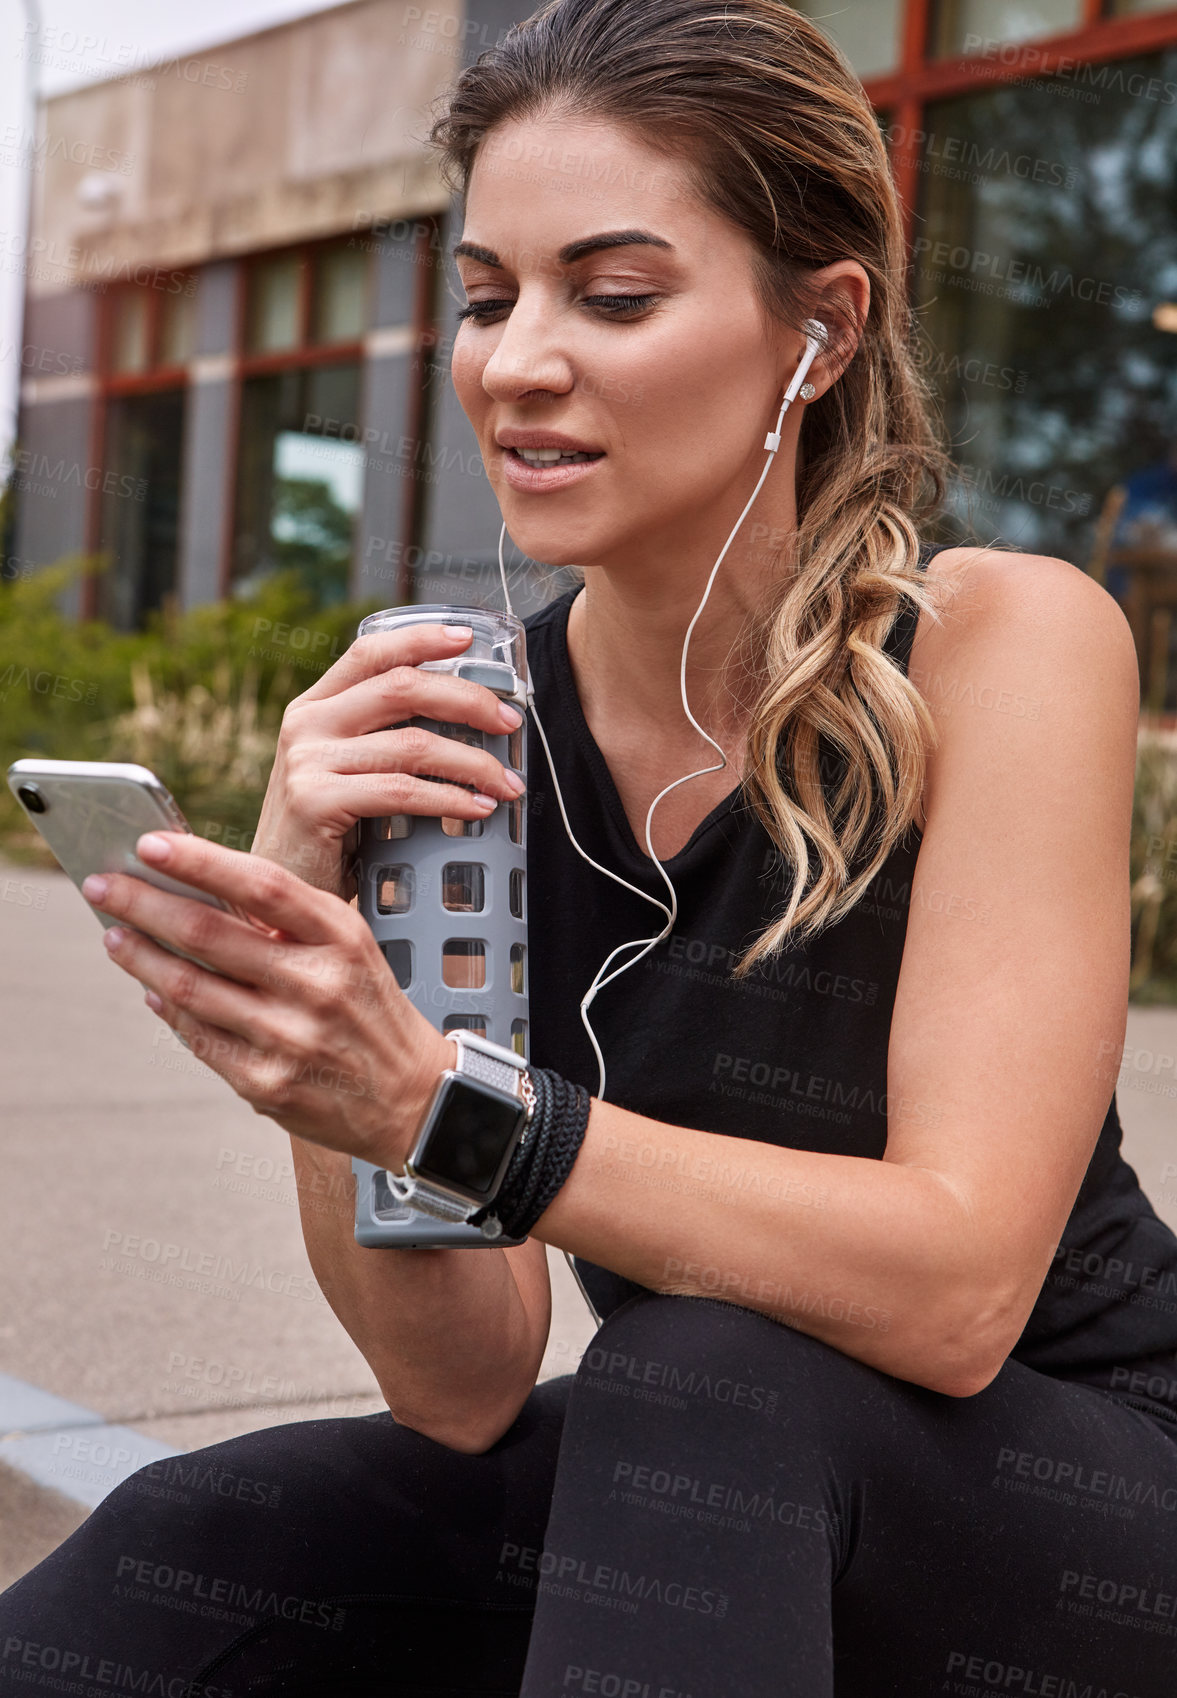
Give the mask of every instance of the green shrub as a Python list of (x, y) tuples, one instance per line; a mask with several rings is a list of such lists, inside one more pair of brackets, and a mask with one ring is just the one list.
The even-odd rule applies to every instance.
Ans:
[(1137, 1001), (1177, 1003), (1177, 733), (1152, 732), (1142, 728), (1139, 739), (1132, 835), (1132, 886), (1133, 962), (1130, 994)]
[[(296, 573), (275, 576), (249, 601), (224, 601), (176, 615), (157, 614), (143, 632), (119, 633), (102, 622), (68, 619), (58, 608), (62, 591), (95, 563), (77, 557), (0, 587), (0, 748), (4, 766), (23, 756), (134, 761), (149, 766), (171, 789), (196, 831), (232, 844), (246, 844), (259, 812), (283, 710), (345, 652), (367, 607), (320, 607)], [(53, 863), (5, 784), (0, 795), (0, 847), (13, 859)]]

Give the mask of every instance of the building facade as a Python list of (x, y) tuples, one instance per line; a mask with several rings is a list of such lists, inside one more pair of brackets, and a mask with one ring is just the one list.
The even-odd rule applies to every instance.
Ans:
[[(448, 355), (462, 293), (446, 256), (458, 213), (423, 142), (431, 103), (470, 59), (532, 8), (505, 0), (353, 0), (324, 12), (57, 97), (42, 104), (29, 245), (21, 404), (15, 460), (15, 558), (27, 570), (82, 552), (110, 561), (75, 591), (72, 610), (130, 628), (168, 600), (182, 608), (241, 593), (278, 566), (299, 569), (323, 600), (476, 601), (495, 596), (499, 515), (473, 436), (448, 383)], [(984, 536), (1086, 562), (1108, 489), (1166, 457), (1177, 437), (1177, 345), (1164, 313), (1177, 299), (1177, 6), (1131, 0), (802, 0), (863, 75), (888, 141), (909, 226), (912, 295), (963, 478), (949, 515)]]

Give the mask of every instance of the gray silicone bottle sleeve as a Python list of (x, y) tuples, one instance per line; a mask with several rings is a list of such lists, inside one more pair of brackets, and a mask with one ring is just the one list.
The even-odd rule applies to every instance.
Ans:
[[(526, 790), (516, 802), (502, 802), (485, 820), (441, 820), (435, 816), (407, 815), (361, 822), (357, 868), (358, 906), (405, 994), (441, 1032), (461, 1024), (529, 1059), (526, 894)], [(440, 1220), (393, 1201), (379, 1169), (353, 1159), (356, 1182), (355, 1237), (361, 1245), (375, 1247), (438, 1245), (484, 1247), (522, 1243), (516, 1239), (489, 1240), (475, 1227)], [(480, 745), (526, 780), (526, 721), (514, 732), (495, 735), (467, 726), (417, 717), (405, 722)], [(443, 667), (485, 685), (524, 710), (524, 690), (511, 666), (458, 660)]]

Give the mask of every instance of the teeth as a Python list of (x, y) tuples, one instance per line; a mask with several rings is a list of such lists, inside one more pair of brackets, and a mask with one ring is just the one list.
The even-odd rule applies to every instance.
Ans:
[(519, 448), (514, 451), (527, 463), (534, 465), (549, 465), (563, 461), (569, 463), (586, 461), (599, 457), (595, 454), (582, 451), (564, 452), (557, 449), (529, 449)]

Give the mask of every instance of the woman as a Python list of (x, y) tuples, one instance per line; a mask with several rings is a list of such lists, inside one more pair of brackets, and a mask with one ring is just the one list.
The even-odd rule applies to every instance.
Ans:
[[(457, 262), (468, 297), (452, 371), (513, 539), (537, 560), (584, 564), (583, 584), (526, 621), (532, 681), (575, 834), (591, 856), (656, 897), (665, 862), (678, 895), (674, 930), (593, 1004), (613, 1091), (576, 1128), (574, 1159), (519, 1248), (374, 1254), (351, 1241), (350, 1202), (303, 1217), (321, 1287), (375, 1371), (391, 1414), (299, 1424), (213, 1446), (194, 1460), (278, 1488), (280, 1510), (193, 1488), (176, 1507), (137, 1474), (3, 1602), (6, 1691), (29, 1669), (116, 1667), (114, 1689), (207, 1692), (592, 1693), (654, 1698), (1013, 1692), (1172, 1695), (1177, 1583), (1177, 1246), (1121, 1159), (1113, 1089), (1127, 1012), (1129, 831), (1138, 693), (1134, 648), (1111, 598), (1066, 562), (981, 548), (919, 549), (940, 469), (912, 356), (899, 217), (873, 112), (847, 65), (805, 19), (773, 0), (554, 0), (464, 74), (434, 135), (468, 205)], [(358, 818), (397, 812), (476, 818), (512, 792), (487, 750), (382, 728), (419, 713), (499, 732), (498, 705), (484, 688), (409, 669), (462, 645), (426, 626), (361, 642), (288, 710), (253, 857), (173, 837), (143, 843), (179, 875), (245, 906), (263, 930), (116, 876), (91, 897), (126, 923), (112, 953), (167, 1022), (292, 1136), (303, 1194), (342, 1196), (353, 1154), (399, 1171), (452, 1047), (401, 994), (347, 896), (343, 846)], [(532, 1063), (588, 1093), (598, 1077), (578, 1003), (608, 949), (647, 930), (650, 906), (574, 854), (533, 740), (529, 841)], [(727, 761), (647, 807), (706, 753), (679, 699), (681, 645), (717, 555), (752, 491), (811, 316), (828, 328), (750, 517), (725, 556), (688, 653), (686, 695)], [(550, 1326), (547, 1244), (572, 1253), (604, 1323), (575, 1373), (535, 1386)], [(148, 937), (186, 945), (223, 976), (176, 961)], [(536, 471), (544, 445), (587, 457)], [(341, 1065), (372, 1088), (332, 1090)]]

